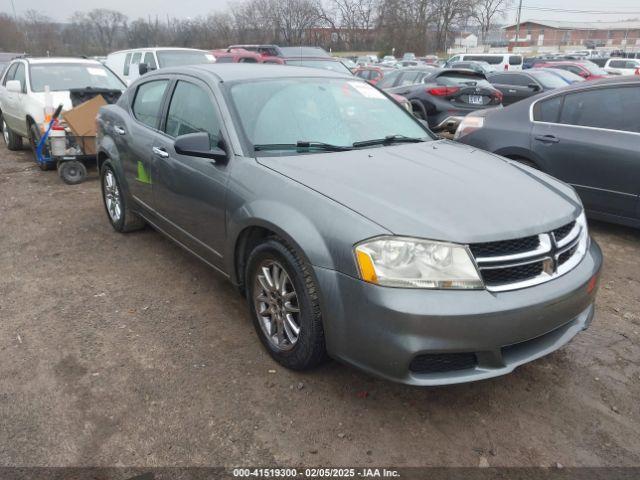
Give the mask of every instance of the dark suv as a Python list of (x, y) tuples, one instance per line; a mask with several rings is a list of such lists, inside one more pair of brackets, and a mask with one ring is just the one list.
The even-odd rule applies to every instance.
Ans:
[(417, 67), (404, 69), (389, 73), (384, 78), (377, 86), (391, 93), (403, 96), (410, 101), (415, 115), (419, 118), (427, 121), (432, 131), (437, 132), (445, 131), (454, 133), (459, 123), (464, 116), (471, 112), (491, 107), (500, 106), (502, 101), (502, 93), (491, 85), (484, 74), (465, 69), (442, 69), (431, 67)]

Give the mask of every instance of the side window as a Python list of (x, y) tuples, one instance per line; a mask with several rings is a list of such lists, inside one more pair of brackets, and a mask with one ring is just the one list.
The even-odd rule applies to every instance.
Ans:
[(510, 75), (498, 74), (494, 74), (496, 75), (492, 75), (487, 79), (493, 84), (501, 84), (508, 85), (512, 84), (512, 83), (511, 79), (514, 78)]
[(18, 63), (14, 78), (12, 79), (20, 81), (22, 92), (22, 93), (26, 93), (26, 74), (25, 65), (22, 63)]
[(243, 57), (238, 61), (241, 63), (257, 63), (257, 61), (255, 58), (251, 57)]
[(132, 107), (133, 114), (139, 121), (152, 128), (157, 128), (163, 97), (169, 82), (168, 80), (157, 80), (141, 84), (137, 90)]
[(640, 132), (640, 116), (637, 111), (640, 106), (640, 87), (618, 87), (616, 88), (606, 88), (566, 95), (560, 119), (560, 123), (578, 126), (584, 126), (607, 129), (636, 132)]
[(165, 132), (172, 137), (176, 137), (187, 134), (199, 132), (205, 132), (209, 134), (211, 147), (217, 146), (221, 137), (220, 133), (221, 123), (210, 97), (203, 88), (185, 81), (178, 81), (172, 97), (167, 117)]
[(8, 69), (7, 73), (4, 78), (3, 83), (5, 86), (7, 82), (14, 79), (15, 72), (17, 68), (18, 63), (13, 63)]
[(625, 64), (626, 62), (618, 60), (613, 60), (609, 62), (609, 67), (614, 68), (625, 68)]
[(157, 69), (157, 65), (155, 59), (155, 58), (152, 52), (147, 52), (146, 54), (145, 52), (143, 63), (147, 64), (150, 70), (151, 69)]
[(573, 66), (569, 65), (569, 66), (562, 66), (558, 67), (569, 71), (571, 71), (570, 72), (580, 76), (582, 76), (583, 71), (578, 67)]
[(406, 72), (402, 75), (401, 80), (399, 86), (400, 86), (412, 85), (420, 81), (418, 79), (420, 75), (420, 72)]
[(511, 55), (513, 56), (509, 56), (509, 65), (515, 66), (520, 65), (524, 62), (523, 61), (522, 57), (518, 55), (515, 56)]
[(525, 87), (532, 83), (536, 83), (535, 81), (531, 79), (527, 76), (526, 75), (514, 74), (515, 75), (510, 75), (511, 79), (510, 84), (512, 85), (519, 86), (523, 86)]
[(128, 76), (130, 71), (130, 63), (132, 55), (130, 51), (128, 54), (127, 52), (124, 62), (123, 75), (126, 76)]
[(538, 102), (534, 109), (534, 120), (544, 122), (557, 123), (562, 103), (562, 96), (557, 96), (553, 98), (548, 100)]
[(399, 75), (399, 71), (395, 71), (388, 74), (384, 76), (384, 78), (378, 83), (378, 87), (383, 88), (389, 88), (393, 86), (395, 82)]

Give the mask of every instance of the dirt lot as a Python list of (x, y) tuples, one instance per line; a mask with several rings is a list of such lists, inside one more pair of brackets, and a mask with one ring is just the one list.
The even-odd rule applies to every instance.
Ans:
[(125, 236), (115, 233), (107, 223), (95, 177), (76, 187), (65, 186), (54, 172), (39, 172), (27, 151), (14, 154), (0, 148), (0, 465), (148, 466), (177, 465), (303, 465), (476, 466), (480, 464), (507, 466), (630, 466), (640, 466), (640, 231), (603, 224), (592, 224), (592, 233), (604, 250), (606, 261), (594, 324), (562, 350), (502, 378), (445, 388), (421, 389), (388, 383), (333, 362), (308, 374), (293, 373), (276, 366), (259, 344), (242, 299), (225, 280), (151, 229)]

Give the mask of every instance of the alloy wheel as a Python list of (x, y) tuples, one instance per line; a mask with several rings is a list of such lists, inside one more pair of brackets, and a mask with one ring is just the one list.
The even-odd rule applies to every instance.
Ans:
[(105, 173), (103, 179), (103, 185), (104, 197), (107, 210), (112, 222), (116, 223), (121, 220), (122, 212), (122, 202), (118, 185), (114, 174), (109, 168)]
[(4, 141), (6, 145), (9, 145), (9, 133), (8, 128), (3, 118), (2, 123), (2, 132)]
[(301, 331), (299, 318), (300, 312), (297, 294), (289, 275), (279, 262), (272, 260), (264, 260), (257, 269), (254, 277), (254, 304), (260, 327), (272, 346), (281, 351), (291, 350), (298, 341)]

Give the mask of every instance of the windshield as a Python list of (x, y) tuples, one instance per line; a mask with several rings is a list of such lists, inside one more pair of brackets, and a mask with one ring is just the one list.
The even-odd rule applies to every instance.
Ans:
[(351, 74), (351, 72), (341, 61), (325, 60), (297, 59), (289, 59), (285, 61), (287, 65), (308, 67), (328, 70), (343, 73)]
[[(340, 147), (351, 147), (357, 142), (384, 138), (392, 135), (430, 140), (429, 134), (406, 110), (388, 98), (375, 88), (362, 81), (336, 78), (287, 78), (239, 83), (231, 87), (231, 98), (246, 137), (255, 150), (256, 145), (295, 145), (300, 142), (319, 142)], [(259, 151), (258, 155), (273, 155), (274, 151), (268, 152)], [(295, 154), (295, 149), (285, 154)], [(299, 153), (311, 153), (307, 150)]]
[(531, 69), (530, 74), (537, 80), (541, 83), (543, 87), (551, 89), (563, 87), (567, 85), (567, 81), (560, 77), (551, 73), (544, 71), (536, 71), (536, 69)]
[(112, 72), (100, 64), (81, 63), (59, 64), (45, 63), (47, 64), (34, 64), (30, 65), (30, 70), (31, 88), (33, 92), (45, 92), (45, 86), (49, 86), (50, 91), (67, 91), (73, 89), (82, 89), (90, 87), (96, 89), (110, 89), (123, 91), (126, 87), (122, 81)]
[(205, 51), (181, 50), (162, 50), (157, 52), (158, 61), (161, 68), (198, 64), (215, 63), (215, 57), (211, 54)]
[(608, 72), (601, 68), (597, 65), (591, 62), (585, 62), (581, 64), (584, 68), (585, 68), (593, 75), (608, 75)]

